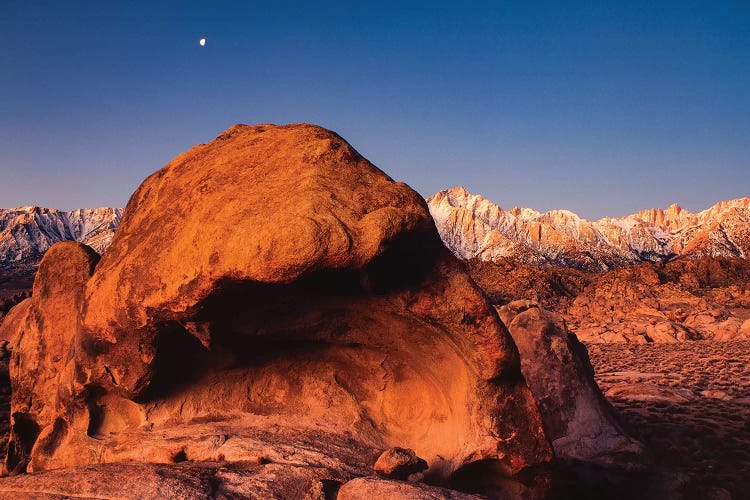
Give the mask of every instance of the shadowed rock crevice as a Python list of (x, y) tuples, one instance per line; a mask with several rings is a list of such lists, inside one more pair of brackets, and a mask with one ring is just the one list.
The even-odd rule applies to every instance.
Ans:
[[(180, 316), (180, 320), (168, 320), (149, 327), (157, 332), (153, 348), (155, 352), (150, 382), (137, 400), (143, 402), (166, 396), (200, 377), (207, 368), (232, 367), (255, 364), (298, 352), (311, 352), (338, 344), (356, 344), (362, 340), (347, 339), (347, 314), (360, 314), (347, 311), (350, 303), (366, 301), (370, 295), (385, 296), (401, 290), (418, 289), (434, 266), (442, 244), (432, 231), (397, 235), (384, 251), (360, 270), (333, 269), (316, 271), (301, 276), (291, 283), (279, 284), (221, 277), (214, 285), (209, 295)], [(87, 350), (95, 355), (107, 353), (109, 344), (103, 343)], [(113, 384), (119, 385), (112, 372), (107, 369)], [(150, 311), (153, 318), (160, 317), (159, 311)]]
[(56, 450), (63, 440), (68, 430), (68, 423), (62, 418), (59, 417), (55, 419), (51, 432), (42, 439), (38, 444), (40, 453), (47, 454), (52, 454)]
[(158, 332), (155, 338), (155, 353), (150, 384), (136, 400), (140, 403), (156, 400), (174, 393), (187, 386), (201, 377), (208, 365), (209, 359), (209, 351), (201, 342), (186, 329), (176, 321), (171, 321), (157, 327)]
[[(101, 430), (104, 418), (104, 408), (98, 404), (97, 399), (91, 396), (87, 403), (88, 414), (89, 420), (86, 435), (95, 439), (102, 438)], [(92, 391), (103, 395), (104, 391), (100, 388), (96, 388), (99, 390)]]
[(11, 432), (11, 437), (8, 447), (6, 462), (6, 466), (7, 470), (16, 473), (25, 471), (30, 458), (32, 449), (37, 440), (40, 432), (40, 428), (33, 416), (25, 413), (14, 413), (11, 417), (12, 421)]

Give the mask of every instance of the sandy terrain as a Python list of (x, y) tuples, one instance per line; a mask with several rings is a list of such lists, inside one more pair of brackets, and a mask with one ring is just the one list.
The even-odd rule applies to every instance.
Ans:
[(677, 344), (593, 344), (588, 346), (597, 381), (633, 432), (651, 448), (659, 483), (669, 490), (676, 491), (688, 498), (747, 498), (750, 494), (750, 341), (696, 341)]

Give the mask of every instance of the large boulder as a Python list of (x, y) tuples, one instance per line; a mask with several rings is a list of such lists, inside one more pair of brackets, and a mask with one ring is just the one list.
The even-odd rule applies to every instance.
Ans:
[(586, 349), (568, 329), (559, 315), (540, 308), (536, 303), (520, 299), (500, 308), (498, 313), (507, 324), (521, 355), (522, 371), (540, 408), (545, 429), (557, 456), (563, 460), (585, 462), (598, 465), (636, 467), (643, 463), (644, 448), (641, 443), (630, 437), (623, 428), (614, 410), (602, 394), (594, 378), (594, 373)]
[(490, 463), (507, 475), (550, 460), (551, 452), (536, 404), (522, 376), (517, 348), (497, 315), (461, 265), (441, 243), (423, 198), (404, 184), (392, 181), (333, 132), (312, 125), (254, 126), (237, 125), (207, 144), (194, 147), (145, 180), (130, 200), (112, 244), (91, 276), (96, 257), (79, 245), (68, 269), (43, 263), (37, 281), (54, 268), (70, 285), (35, 295), (15, 336), (13, 377), (14, 455), (8, 454), (7, 465), (11, 471), (38, 471), (93, 464), (130, 462), (181, 463), (286, 464), (336, 472), (346, 478), (370, 474), (380, 452), (396, 446), (412, 449), (429, 464), (425, 480), (440, 484), (473, 463)]

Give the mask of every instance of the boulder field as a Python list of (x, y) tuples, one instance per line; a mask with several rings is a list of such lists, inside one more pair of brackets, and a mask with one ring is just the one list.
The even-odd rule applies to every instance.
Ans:
[(750, 339), (750, 261), (743, 258), (709, 258), (693, 259), (681, 258), (665, 263), (644, 263), (599, 273), (549, 266), (533, 266), (511, 259), (494, 262), (469, 261), (467, 265), (473, 278), (485, 291), (493, 303), (500, 306), (516, 300), (531, 300), (561, 315), (570, 329), (586, 344), (603, 343), (674, 343), (697, 340), (738, 341)]
[[(11, 341), (11, 430), (4, 469), (12, 476), (0, 480), (0, 497), (188, 498), (334, 498), (340, 486), (344, 498), (361, 498), (378, 491), (423, 498), (464, 498), (463, 493), (446, 490), (483, 474), (515, 478), (550, 463), (554, 456), (537, 403), (522, 374), (518, 348), (496, 312), (460, 262), (443, 246), (424, 200), (407, 185), (391, 180), (336, 134), (314, 125), (235, 125), (209, 143), (195, 146), (146, 179), (131, 197), (109, 250), (101, 257), (89, 247), (75, 242), (56, 243), (46, 254), (35, 277), (33, 295), (12, 309), (0, 328), (0, 337)], [(425, 482), (405, 483), (382, 476), (390, 469)], [(381, 456), (379, 478), (373, 477), (373, 467)]]

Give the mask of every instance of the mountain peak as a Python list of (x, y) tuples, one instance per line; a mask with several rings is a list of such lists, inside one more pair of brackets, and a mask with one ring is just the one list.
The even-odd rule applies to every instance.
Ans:
[[(723, 201), (696, 215), (675, 203), (664, 209), (647, 209), (628, 216), (617, 218), (605, 217), (595, 222), (589, 221), (568, 210), (560, 209), (540, 213), (532, 209), (516, 207), (506, 211), (490, 201), (470, 193), (462, 186), (444, 192), (450, 199), (449, 205), (442, 205), (437, 194), (427, 200), (444, 243), (458, 256), (465, 259), (495, 260), (507, 257), (513, 257), (530, 264), (549, 264), (593, 270), (602, 270), (645, 261), (662, 261), (671, 259), (676, 255), (728, 257), (750, 257), (750, 198)], [(464, 210), (460, 218), (451, 214), (458, 210)], [(733, 223), (722, 225), (730, 216)]]
[(438, 192), (434, 196), (441, 195), (447, 197), (452, 204), (457, 203), (461, 204), (465, 202), (469, 197), (474, 197), (465, 187), (461, 186), (457, 186), (452, 188)]
[(462, 196), (470, 196), (471, 194), (464, 186), (460, 185), (454, 187), (447, 190), (446, 191), (448, 194)]
[(683, 209), (677, 203), (673, 203), (666, 209), (665, 213), (668, 214), (672, 213), (677, 214), (679, 214)]

